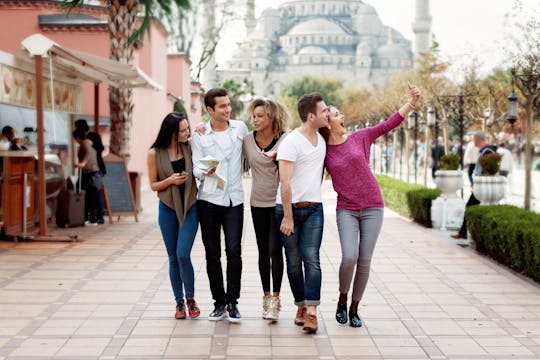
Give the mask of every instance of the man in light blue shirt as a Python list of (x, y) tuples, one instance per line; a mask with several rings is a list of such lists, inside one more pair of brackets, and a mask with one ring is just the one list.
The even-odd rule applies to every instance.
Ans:
[[(204, 135), (196, 132), (192, 138), (193, 175), (202, 181), (198, 193), (197, 209), (200, 221), (202, 238), (206, 253), (207, 271), (215, 307), (208, 320), (216, 321), (228, 317), (230, 322), (240, 322), (241, 316), (236, 304), (240, 295), (240, 289), (242, 265), (241, 252), (241, 241), (243, 226), (243, 201), (244, 197), (242, 182), (242, 145), (244, 136), (249, 132), (243, 121), (230, 120), (231, 105), (226, 89), (216, 88), (208, 91), (204, 99), (205, 105), (211, 119), (206, 125)], [(225, 293), (221, 261), (221, 228), (223, 228), (227, 258), (227, 289)], [(218, 160), (218, 165), (208, 169), (200, 163), (205, 160)]]

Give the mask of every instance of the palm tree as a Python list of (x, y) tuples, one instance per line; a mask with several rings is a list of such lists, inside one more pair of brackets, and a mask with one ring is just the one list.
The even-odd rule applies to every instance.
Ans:
[[(154, 9), (159, 8), (166, 13), (170, 13), (173, 4), (182, 9), (189, 9), (189, 0), (107, 0), (109, 15), (108, 23), (111, 41), (111, 48), (110, 59), (123, 63), (130, 64), (133, 60), (133, 50), (142, 44), (145, 32), (149, 32)], [(111, 87), (109, 96), (111, 129), (110, 152), (120, 156), (129, 156), (130, 132), (133, 111), (132, 96), (132, 89), (124, 88), (123, 89)], [(90, 0), (63, 0), (66, 7), (70, 10), (90, 2)], [(137, 28), (140, 10), (144, 14), (142, 21)]]

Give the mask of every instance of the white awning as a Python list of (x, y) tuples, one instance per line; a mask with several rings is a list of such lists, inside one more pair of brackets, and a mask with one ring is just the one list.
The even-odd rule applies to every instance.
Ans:
[[(50, 39), (40, 34), (35, 34), (25, 38), (22, 42), (23, 50), (16, 56), (18, 60), (25, 62), (29, 62), (34, 55), (41, 55), (44, 59), (44, 69), (49, 69), (49, 62), (52, 58), (55, 73), (61, 73), (62, 76), (76, 80), (90, 81), (95, 83), (102, 82), (108, 82), (112, 87), (122, 88), (141, 87), (150, 88), (162, 91), (163, 87), (148, 76), (139, 68), (131, 64), (125, 64), (105, 58), (76, 50), (63, 47)], [(47, 74), (48, 70), (43, 71)]]

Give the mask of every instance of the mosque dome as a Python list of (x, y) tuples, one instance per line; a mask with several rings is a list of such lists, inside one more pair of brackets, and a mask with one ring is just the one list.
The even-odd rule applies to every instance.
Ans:
[(371, 46), (366, 42), (363, 42), (359, 44), (356, 49), (356, 55), (359, 56), (370, 56), (372, 52)]
[(318, 19), (313, 19), (302, 22), (292, 27), (288, 33), (288, 35), (297, 35), (330, 34), (346, 34), (343, 28), (335, 23), (325, 19), (321, 18), (316, 18)]
[(377, 49), (376, 53), (377, 57), (382, 58), (408, 58), (409, 56), (408, 52), (402, 47), (396, 44), (387, 44)]

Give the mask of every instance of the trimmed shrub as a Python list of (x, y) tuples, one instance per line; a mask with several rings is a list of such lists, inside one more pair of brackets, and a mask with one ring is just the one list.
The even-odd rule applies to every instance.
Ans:
[(489, 206), (474, 206), (467, 208), (465, 215), (468, 227), (477, 250), (512, 268), (529, 276), (538, 281), (540, 280), (540, 215), (514, 206), (506, 205), (491, 205)]
[(386, 206), (404, 216), (411, 218), (415, 221), (428, 227), (431, 227), (431, 202), (441, 194), (441, 191), (437, 189), (430, 189), (421, 185), (416, 184), (412, 184), (383, 175), (375, 175), (380, 187)]

